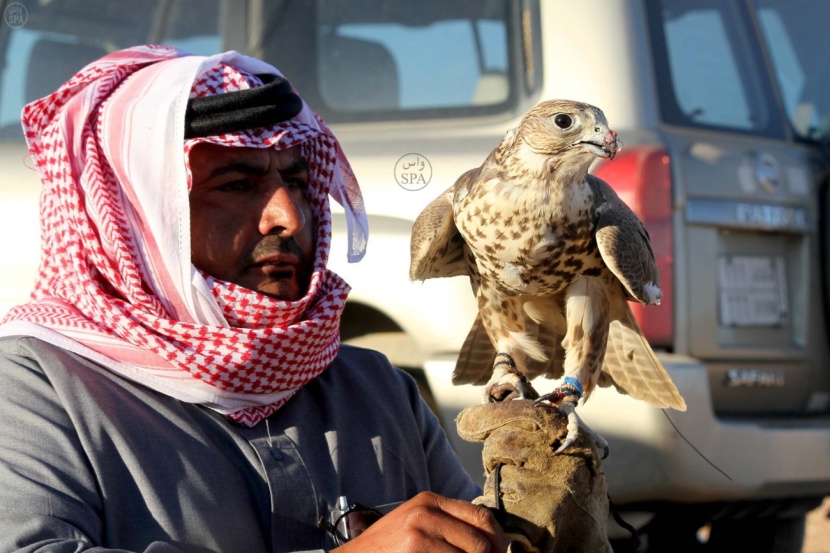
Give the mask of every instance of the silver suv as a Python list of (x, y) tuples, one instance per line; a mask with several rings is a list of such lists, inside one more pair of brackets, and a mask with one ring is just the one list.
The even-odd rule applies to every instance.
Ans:
[(472, 0), (400, 2), (389, 0), (246, 1), (214, 0), (60, 0), (52, 2), (23, 1), (3, 4), (4, 23), (0, 25), (0, 199), (0, 259), (0, 311), (25, 297), (37, 267), (37, 177), (27, 166), (18, 119), (21, 105), (52, 90), (84, 64), (110, 50), (147, 42), (168, 43), (201, 55), (234, 49), (271, 61), (334, 128), (361, 182), (371, 220), (369, 252), (361, 265), (348, 265), (336, 239), (332, 266), (354, 286), (341, 329), (344, 339), (381, 349), (418, 378), (472, 475), (481, 478), (479, 448), (458, 441), (452, 423), (458, 410), (480, 399), (480, 389), (450, 385), (453, 361), (476, 312), (472, 292), (463, 277), (416, 284), (407, 281), (409, 231), (419, 211), (466, 170), (478, 164), (530, 107), (542, 99), (571, 98), (601, 106), (626, 146), (616, 160), (598, 165), (593, 171), (611, 183), (648, 226), (661, 271), (664, 305), (637, 311), (640, 322), (687, 401), (687, 413), (664, 412), (605, 389), (580, 409), (587, 422), (611, 441), (611, 455), (605, 464), (611, 495), (627, 519), (643, 531), (647, 551), (800, 551), (805, 514), (830, 492), (830, 402), (828, 270), (828, 137), (830, 129), (829, 3), (817, 1), (763, 0)]

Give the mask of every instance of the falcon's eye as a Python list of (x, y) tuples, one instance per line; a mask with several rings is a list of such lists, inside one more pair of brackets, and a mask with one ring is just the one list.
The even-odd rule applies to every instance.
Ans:
[(554, 122), (556, 126), (563, 130), (568, 128), (572, 125), (573, 121), (570, 115), (562, 113), (554, 115)]

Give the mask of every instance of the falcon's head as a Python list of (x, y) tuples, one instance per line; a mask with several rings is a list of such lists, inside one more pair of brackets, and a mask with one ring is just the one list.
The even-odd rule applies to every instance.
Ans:
[(532, 168), (540, 173), (563, 171), (572, 174), (587, 173), (589, 167), (596, 157), (613, 158), (622, 147), (616, 132), (610, 129), (604, 113), (597, 107), (584, 103), (566, 100), (552, 100), (540, 103), (526, 114), (517, 130), (513, 147), (520, 161), (525, 167)]

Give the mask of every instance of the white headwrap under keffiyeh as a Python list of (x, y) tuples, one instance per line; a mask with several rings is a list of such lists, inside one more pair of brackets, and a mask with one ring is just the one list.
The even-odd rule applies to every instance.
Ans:
[[(349, 288), (341, 278), (326, 269), (331, 233), (329, 194), (344, 206), (349, 224), (349, 258), (359, 260), (365, 248), (367, 226), (360, 193), (350, 167), (330, 130), (305, 104), (297, 117), (275, 126), (184, 141), (184, 115), (189, 96), (202, 96), (259, 86), (258, 74), (280, 74), (272, 65), (232, 52), (205, 58), (165, 47), (145, 46), (115, 52), (87, 66), (52, 95), (25, 106), (22, 120), (29, 147), (44, 186), (41, 202), (42, 248), (41, 268), (31, 301), (10, 311), (0, 326), (0, 335), (33, 335), (100, 362), (115, 372), (182, 401), (205, 405), (249, 426), (265, 418), (329, 365), (339, 348), (338, 322)], [(235, 146), (290, 148), (297, 145), (309, 166), (309, 198), (317, 229), (314, 268), (308, 293), (296, 302), (282, 301), (203, 275), (191, 265), (187, 154), (194, 144), (205, 141)]]

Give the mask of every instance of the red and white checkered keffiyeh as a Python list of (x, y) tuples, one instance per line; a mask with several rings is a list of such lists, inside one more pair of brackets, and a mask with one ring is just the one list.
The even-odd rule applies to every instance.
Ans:
[[(305, 105), (295, 118), (272, 127), (184, 141), (184, 115), (188, 98), (244, 89), (261, 84), (256, 74), (280, 74), (272, 65), (232, 52), (204, 58), (166, 47), (144, 46), (115, 52), (87, 66), (53, 94), (25, 106), (22, 119), (26, 137), (44, 187), (41, 200), (42, 258), (38, 279), (30, 302), (10, 310), (0, 327), (0, 335), (33, 335), (102, 363), (115, 372), (182, 401), (205, 405), (249, 427), (269, 415), (330, 364), (339, 349), (339, 319), (350, 287), (326, 267), (332, 231), (328, 195), (344, 206), (349, 226), (349, 259), (358, 261), (365, 248), (367, 228), (360, 191), (340, 146), (326, 125)], [(289, 148), (297, 145), (309, 166), (309, 199), (317, 228), (314, 267), (307, 295), (296, 301), (283, 301), (201, 274), (190, 262), (189, 176), (188, 153), (199, 141), (234, 146)]]

